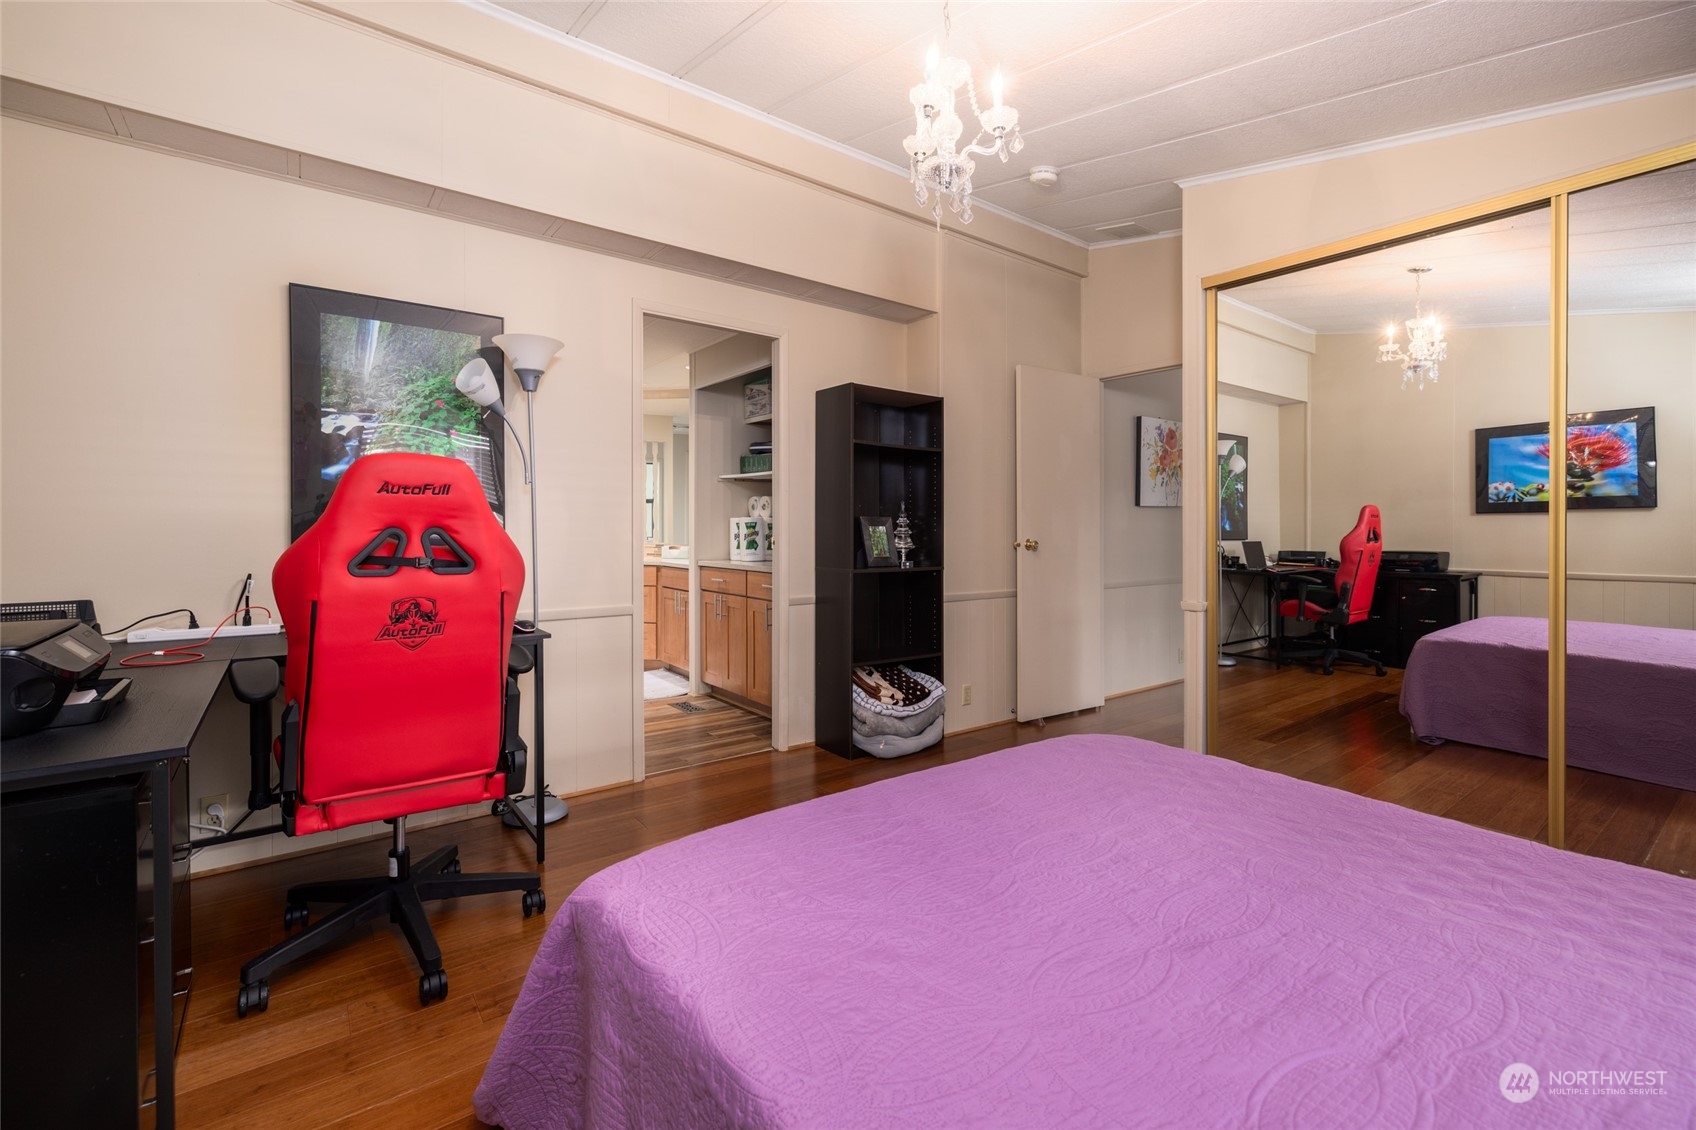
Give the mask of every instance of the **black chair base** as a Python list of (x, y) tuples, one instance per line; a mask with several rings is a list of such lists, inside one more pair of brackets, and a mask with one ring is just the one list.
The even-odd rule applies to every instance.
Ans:
[(1327, 676), (1332, 675), (1335, 662), (1345, 660), (1373, 667), (1377, 677), (1384, 677), (1387, 671), (1380, 661), (1364, 653), (1340, 648), (1334, 636), (1323, 632), (1317, 636), (1320, 646), (1299, 648), (1292, 653), (1287, 639), (1280, 640), (1276, 665), (1281, 668), (1299, 660), (1317, 659), (1323, 674)]
[(250, 1010), (265, 1011), (268, 1005), (270, 975), (283, 966), (333, 944), (367, 921), (383, 916), (401, 927), (421, 970), (419, 985), (421, 1005), (446, 998), (448, 985), (441, 955), (424, 907), (424, 902), (470, 895), (523, 891), (522, 908), (525, 919), (545, 910), (545, 898), (537, 873), (493, 873), (461, 874), (456, 845), (439, 848), (415, 866), (408, 866), (403, 830), (397, 826), (396, 845), (390, 860), (398, 860), (399, 877), (382, 876), (306, 884), (289, 889), (284, 919), (286, 929), (308, 924), (308, 903), (337, 903), (339, 908), (242, 966), (237, 1012), (244, 1018)]

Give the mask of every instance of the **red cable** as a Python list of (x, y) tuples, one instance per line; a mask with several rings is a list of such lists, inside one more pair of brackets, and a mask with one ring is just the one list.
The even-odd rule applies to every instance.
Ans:
[(139, 653), (119, 659), (119, 667), (138, 669), (188, 664), (204, 659), (206, 654), (191, 649), (211, 642), (217, 636), (219, 631), (244, 611), (256, 609), (265, 613), (268, 619), (274, 619), (272, 612), (268, 607), (250, 605), (242, 609), (237, 609), (218, 623), (205, 641), (196, 641), (171, 648)]

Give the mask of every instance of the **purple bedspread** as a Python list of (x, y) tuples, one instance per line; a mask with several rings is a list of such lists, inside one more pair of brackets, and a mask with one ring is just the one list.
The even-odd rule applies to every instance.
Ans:
[[(1696, 791), (1696, 631), (1574, 621), (1567, 628), (1567, 758), (1569, 765)], [(1400, 709), (1419, 738), (1432, 742), (1447, 740), (1547, 757), (1547, 621), (1540, 618), (1484, 617), (1443, 629), (1421, 639), (1410, 654), (1404, 678)]]
[[(1371, 1127), (1696, 1127), (1696, 881), (1563, 852), (1241, 765), (1124, 737), (1077, 736), (1036, 743), (787, 807), (657, 847), (596, 874), (575, 891), (552, 922), (474, 1099), (479, 1118), (508, 1127), (826, 1128)], [(1559, 1094), (1550, 1072), (1641, 1071), (1644, 1094)], [(1503, 1070), (1519, 1062), (1536, 1071), (1542, 1092), (1519, 1106), (1502, 1093)]]

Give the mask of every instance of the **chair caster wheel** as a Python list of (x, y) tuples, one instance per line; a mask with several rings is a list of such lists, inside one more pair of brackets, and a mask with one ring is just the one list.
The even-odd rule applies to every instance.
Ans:
[(244, 1018), (250, 1010), (261, 1012), (267, 1011), (269, 991), (267, 981), (261, 980), (251, 985), (243, 985), (238, 992), (237, 1004), (238, 1018)]
[(307, 925), (309, 920), (309, 906), (303, 902), (292, 902), (285, 908), (284, 921), (285, 932), (298, 927), (303, 927)]
[(546, 898), (543, 890), (537, 889), (523, 892), (522, 901), (523, 915), (526, 920), (534, 914), (541, 914), (546, 908)]
[(510, 809), (509, 802), (504, 799), (494, 801), (491, 805), (491, 815), (499, 817), (504, 817)]
[(421, 1005), (428, 1006), (433, 1000), (445, 1000), (448, 994), (448, 980), (444, 970), (424, 973), (419, 980), (419, 994)]
[(456, 858), (447, 863), (442, 870), (442, 874), (447, 875), (459, 875), (462, 871), (462, 866), (460, 860)]

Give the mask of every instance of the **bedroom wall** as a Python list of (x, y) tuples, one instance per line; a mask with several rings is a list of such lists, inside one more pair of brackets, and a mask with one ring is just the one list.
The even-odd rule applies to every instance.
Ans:
[[(1558, 109), (1533, 117), (1498, 121), (1475, 128), (1388, 141), (1307, 164), (1259, 169), (1185, 185), (1182, 287), (1186, 419), (1205, 413), (1203, 279), (1455, 208), (1696, 140), (1696, 88), (1672, 83)], [(1184, 576), (1186, 655), (1185, 741), (1191, 748), (1202, 749), (1205, 735), (1205, 592), (1214, 547), (1194, 495), (1204, 480), (1186, 473)], [(1316, 535), (1323, 528), (1316, 514), (1311, 522)], [(1322, 431), (1314, 424), (1315, 447)]]
[[(946, 727), (948, 733), (1005, 720), (1014, 713), (1016, 698), (1016, 563), (1009, 549), (1014, 535), (1014, 369), (1023, 364), (1064, 372), (1080, 372), (1081, 298), (1079, 279), (1058, 270), (995, 251), (969, 239), (944, 232), (940, 256), (942, 269), (937, 392), (945, 398), (946, 567), (944, 583), (945, 679), (949, 696)], [(1099, 420), (1078, 420), (1079, 428), (1099, 428)], [(966, 684), (973, 685), (973, 704), (963, 702)]]
[[(0, 310), (0, 512), (0, 579), (6, 599), (90, 597), (110, 625), (183, 604), (205, 610), (230, 607), (243, 574), (255, 573), (258, 603), (269, 597), (269, 565), (287, 544), (287, 283), (301, 281), (504, 315), (509, 329), (546, 329), (571, 342), (536, 394), (543, 616), (550, 631), (547, 695), (550, 780), (557, 792), (568, 793), (629, 779), (639, 716), (633, 624), (638, 608), (633, 450), (640, 437), (632, 325), (636, 301), (698, 311), (706, 322), (731, 314), (783, 328), (795, 391), (783, 402), (783, 432), (811, 435), (812, 389), (877, 373), (896, 385), (904, 379), (905, 328), (886, 321), (15, 121), (0, 122), (4, 308)], [(245, 796), (245, 716), (230, 700), (196, 746), (196, 790)], [(203, 856), (204, 866), (267, 853), (269, 840)], [(511, 529), (528, 556), (528, 507), (516, 489)], [(796, 492), (810, 502), (811, 446), (800, 445), (787, 456), (810, 485)], [(804, 696), (810, 734), (810, 686), (790, 669), (788, 693)], [(585, 529), (603, 531), (611, 550), (584, 552)], [(791, 631), (810, 630), (811, 608), (791, 605)], [(68, 343), (76, 343), (75, 380), (65, 376)], [(811, 573), (796, 578), (796, 591), (811, 601)], [(57, 467), (50, 491), (36, 472)], [(515, 453), (507, 482), (522, 481)], [(68, 440), (85, 456), (64, 460)]]
[[(1541, 420), (1547, 411), (1548, 327), (1537, 326), (1449, 329), (1450, 352), (1440, 383), (1415, 394), (1404, 393), (1395, 380), (1375, 376), (1375, 335), (1322, 335), (1314, 358), (1312, 406), (1315, 431), (1313, 505), (1316, 528), (1351, 521), (1359, 498), (1375, 500), (1383, 511), (1388, 548), (1450, 550), (1453, 567), (1486, 571), (1480, 594), (1481, 614), (1547, 614), (1547, 517), (1529, 514), (1474, 514), (1474, 429)], [(1574, 577), (1568, 596), (1574, 618), (1692, 627), (1696, 590), (1696, 401), (1696, 312), (1666, 314), (1577, 315), (1569, 321), (1569, 405), (1575, 410), (1654, 406), (1657, 415), (1660, 501), (1656, 509), (1577, 512), (1569, 515), (1569, 568)], [(1394, 416), (1397, 427), (1352, 429), (1348, 421)]]
[[(347, 6), (371, 26), (346, 23), (335, 6), (138, 4), (4, 5), (4, 73), (224, 133), (226, 145), (284, 146), (346, 162), (348, 195), (305, 186), (291, 167), (266, 175), (8, 117), (4, 123), (3, 508), (0, 579), (7, 600), (90, 595), (114, 623), (163, 607), (227, 607), (247, 570), (263, 579), (285, 540), (286, 284), (295, 281), (501, 314), (511, 329), (552, 333), (570, 344), (537, 397), (544, 617), (552, 631), (547, 699), (551, 785), (563, 794), (630, 779), (640, 722), (636, 459), (642, 433), (635, 355), (642, 310), (776, 335), (785, 369), (777, 436), (779, 518), (795, 546), (811, 547), (813, 390), (850, 380), (907, 388), (909, 357), (919, 385), (950, 396), (950, 682), (978, 685), (973, 708), (950, 708), (950, 730), (1011, 711), (1011, 565), (997, 549), (1011, 525), (1012, 365), (1079, 368), (1081, 248), (986, 212), (967, 238), (938, 234), (901, 177), (451, 4)], [(656, 262), (588, 251), (357, 195), (360, 176), (415, 177), (434, 193), (479, 193), (489, 209), (534, 207), (675, 245)], [(812, 573), (798, 564), (779, 566), (778, 682), (788, 713), (781, 744), (811, 739)], [(232, 706), (203, 731), (196, 790), (245, 793), (245, 728)], [(766, 268), (814, 279), (832, 301), (897, 301), (943, 311), (908, 326), (759, 289)], [(72, 411), (88, 457), (47, 493), (31, 486), (30, 469), (57, 463), (63, 436), (38, 424)], [(303, 845), (256, 841), (201, 860), (211, 866)], [(38, 376), (62, 371), (67, 341), (80, 346), (76, 386)], [(706, 276), (724, 265), (695, 251), (745, 264), (745, 285)], [(613, 551), (582, 553), (581, 529), (608, 530)], [(528, 508), (518, 504), (512, 531), (526, 545)], [(583, 153), (619, 152), (616, 162), (580, 161)]]
[(1180, 311), (1182, 240), (1175, 234), (1089, 250), (1088, 275), (1082, 285), (1082, 373), (1100, 378), (1147, 372), (1178, 364), (1181, 360)]
[(1113, 695), (1174, 681), (1181, 677), (1180, 545), (1181, 511), (1178, 507), (1138, 507), (1134, 483), (1138, 470), (1137, 416), (1177, 419), (1181, 406), (1181, 369), (1170, 369), (1107, 381), (1103, 386), (1104, 439), (1103, 458), (1104, 538), (1105, 694)]

